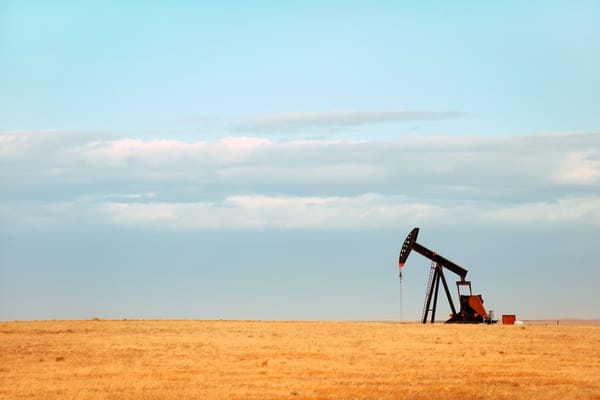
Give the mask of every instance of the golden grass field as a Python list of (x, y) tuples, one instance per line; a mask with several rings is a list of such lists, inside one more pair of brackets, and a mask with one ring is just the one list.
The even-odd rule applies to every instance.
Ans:
[(375, 322), (272, 322), (250, 321), (117, 321), (92, 320), (84, 321), (0, 322), (0, 399), (390, 399), (600, 399), (600, 326), (544, 326), (430, 325)]

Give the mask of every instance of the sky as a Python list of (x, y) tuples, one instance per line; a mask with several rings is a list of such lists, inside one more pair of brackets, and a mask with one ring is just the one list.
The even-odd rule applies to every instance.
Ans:
[[(337, 1), (315, 2), (234, 1), (226, 2), (158, 1), (53, 2), (4, 0), (0, 4), (0, 320), (119, 318), (330, 320), (418, 320), (421, 316), (430, 262), (418, 254), (410, 254), (399, 283), (397, 259), (403, 240), (413, 227), (421, 227), (418, 242), (467, 269), (474, 293), (483, 295), (486, 308), (523, 319), (600, 318), (600, 88), (600, 3), (594, 1), (466, 2)], [(442, 300), (439, 315), (448, 308)]]

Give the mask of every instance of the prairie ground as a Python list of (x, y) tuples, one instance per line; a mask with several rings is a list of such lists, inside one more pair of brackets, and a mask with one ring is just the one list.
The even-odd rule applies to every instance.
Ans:
[(600, 326), (544, 326), (430, 325), (375, 322), (273, 322), (251, 321), (90, 321), (0, 322), (0, 399), (7, 399), (405, 399), (600, 399)]

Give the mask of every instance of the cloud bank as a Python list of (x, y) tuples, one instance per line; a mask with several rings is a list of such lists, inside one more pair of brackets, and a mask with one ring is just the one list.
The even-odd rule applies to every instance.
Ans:
[(78, 224), (119, 226), (149, 229), (184, 230), (346, 229), (377, 229), (430, 221), (445, 223), (569, 223), (600, 225), (600, 133), (577, 134), (565, 133), (494, 137), (480, 136), (407, 136), (391, 141), (274, 141), (257, 137), (236, 137), (207, 141), (153, 140), (95, 133), (12, 132), (0, 134), (0, 182), (3, 194), (0, 203), (0, 222), (11, 229), (50, 229)]

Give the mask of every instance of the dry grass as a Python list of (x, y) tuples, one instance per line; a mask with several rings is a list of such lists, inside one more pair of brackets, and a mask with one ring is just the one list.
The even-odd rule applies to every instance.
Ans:
[(600, 399), (600, 326), (474, 326), (336, 322), (172, 321), (97, 321), (0, 322), (0, 399), (267, 399), (271, 398), (330, 399)]

